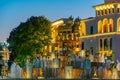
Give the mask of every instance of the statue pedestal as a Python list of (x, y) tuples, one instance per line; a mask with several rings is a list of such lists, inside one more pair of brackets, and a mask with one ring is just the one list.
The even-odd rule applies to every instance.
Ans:
[(65, 66), (65, 78), (68, 79), (72, 79), (72, 68), (73, 70), (72, 66)]

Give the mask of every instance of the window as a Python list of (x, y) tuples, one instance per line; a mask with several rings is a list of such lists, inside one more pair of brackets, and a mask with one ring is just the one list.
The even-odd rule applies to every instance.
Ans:
[(110, 50), (112, 50), (112, 37), (110, 40)]
[(114, 13), (114, 8), (112, 8), (112, 13)]
[(117, 12), (120, 13), (120, 8), (117, 8)]
[(100, 11), (97, 11), (97, 15), (100, 15)]
[(104, 49), (105, 51), (108, 50), (108, 40), (106, 39), (104, 39)]
[(100, 52), (102, 49), (102, 39), (100, 39)]
[(107, 32), (107, 25), (105, 23), (104, 28), (104, 32)]
[(82, 42), (81, 47), (82, 50), (84, 50), (84, 42)]
[(112, 25), (111, 24), (109, 25), (110, 31), (111, 33), (112, 31)]
[(90, 34), (93, 34), (93, 26), (91, 26), (90, 29)]
[(112, 10), (108, 9), (109, 14), (112, 12), (110, 11)]
[(101, 10), (101, 15), (103, 15), (103, 10)]
[(105, 14), (107, 14), (107, 10), (105, 8)]

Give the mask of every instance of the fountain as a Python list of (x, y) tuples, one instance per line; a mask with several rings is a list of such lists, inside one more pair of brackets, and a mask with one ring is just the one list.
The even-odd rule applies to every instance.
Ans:
[(30, 57), (28, 55), (26, 62), (26, 71), (27, 75), (26, 78), (32, 78), (32, 66), (33, 66), (30, 62)]
[(22, 67), (21, 69), (19, 65), (17, 65), (14, 61), (13, 64), (12, 64), (10, 69), (11, 73), (8, 77), (9, 78), (22, 78)]

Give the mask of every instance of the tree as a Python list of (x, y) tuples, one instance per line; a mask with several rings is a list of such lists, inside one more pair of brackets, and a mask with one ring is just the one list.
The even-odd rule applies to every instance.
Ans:
[(38, 17), (33, 17), (32, 15), (32, 17), (28, 19), (25, 23), (21, 23), (18, 27), (12, 30), (8, 39), (7, 40), (10, 45), (9, 49), (12, 51), (11, 57), (12, 56), (10, 59), (13, 61), (15, 59), (17, 59), (21, 61), (22, 62), (24, 62), (24, 60), (26, 57), (27, 56), (32, 56), (35, 52), (41, 54), (43, 52), (43, 48), (46, 46), (50, 45), (51, 39), (51, 30), (50, 25), (51, 27), (51, 22), (49, 20), (42, 16)]

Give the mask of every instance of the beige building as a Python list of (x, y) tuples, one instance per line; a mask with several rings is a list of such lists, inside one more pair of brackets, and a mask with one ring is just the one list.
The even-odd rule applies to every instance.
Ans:
[(105, 56), (111, 56), (115, 59), (119, 59), (120, 61), (120, 0), (105, 0), (103, 4), (97, 5), (92, 7), (94, 8), (96, 13), (96, 17), (87, 19), (81, 21), (81, 27), (80, 27), (82, 31), (83, 31), (85, 32), (81, 32), (80, 41), (80, 45), (81, 45), (80, 49), (83, 50), (88, 50), (93, 49), (93, 53), (94, 53), (98, 54), (97, 53), (101, 54)]

